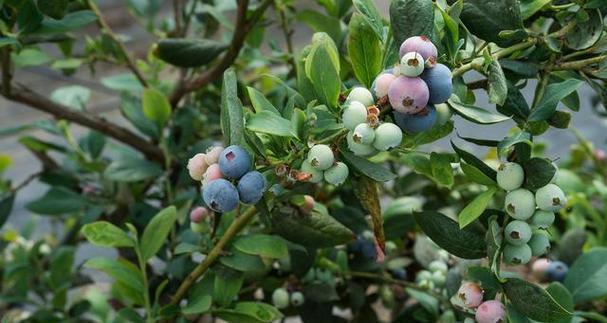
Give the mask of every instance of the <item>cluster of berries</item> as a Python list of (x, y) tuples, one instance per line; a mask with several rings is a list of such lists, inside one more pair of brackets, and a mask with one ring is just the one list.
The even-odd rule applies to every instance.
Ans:
[[(190, 159), (187, 166), (191, 177), (195, 180), (202, 181), (202, 193), (204, 201), (208, 207), (214, 211), (223, 213), (233, 211), (238, 205), (239, 201), (245, 204), (255, 204), (260, 200), (264, 193), (267, 185), (265, 177), (259, 172), (251, 169), (252, 159), (248, 152), (240, 146), (233, 145), (226, 148), (218, 147), (213, 147), (205, 153), (201, 153), (196, 155)], [(233, 182), (237, 182), (236, 186)]]
[(335, 185), (341, 185), (347, 179), (349, 172), (347, 165), (342, 162), (336, 161), (333, 150), (327, 145), (321, 144), (315, 145), (309, 150), (307, 158), (301, 165), (301, 170), (306, 173), (310, 174), (309, 182), (316, 183), (320, 183), (323, 179), (330, 184)]
[(272, 297), (272, 302), (276, 308), (281, 309), (286, 309), (289, 305), (296, 306), (301, 306), (305, 302), (305, 298), (303, 294), (299, 291), (295, 291), (291, 293), (285, 288), (278, 288), (273, 291)]
[(378, 98), (386, 97), (394, 110), (394, 118), (397, 125), (404, 131), (410, 134), (415, 134), (431, 128), (437, 120), (436, 104), (447, 102), (452, 93), (452, 75), (450, 69), (446, 66), (437, 62), (438, 51), (435, 45), (425, 36), (415, 36), (407, 39), (403, 42), (399, 50), (400, 58), (400, 65), (379, 75), (374, 81), (373, 90)]
[(368, 90), (362, 87), (355, 87), (350, 92), (345, 102), (346, 106), (342, 113), (342, 121), (344, 125), (349, 131), (347, 138), (348, 147), (356, 156), (371, 156), (376, 154), (380, 151), (386, 151), (399, 145), (402, 140), (402, 132), (400, 128), (394, 124), (389, 122), (380, 122), (380, 111), (374, 104), (373, 94)]
[[(483, 302), (484, 291), (477, 283), (471, 282), (463, 282), (454, 297), (455, 301), (458, 304), (471, 311), (475, 311), (475, 320), (479, 323), (486, 323), (505, 322), (506, 318), (506, 312), (504, 304), (497, 300), (488, 300)], [(468, 319), (465, 321), (473, 321), (472, 319)]]
[(433, 260), (428, 266), (428, 270), (422, 270), (418, 272), (416, 277), (416, 281), (420, 287), (431, 289), (440, 288), (444, 287), (447, 277), (448, 268), (447, 263), (441, 260)]
[(547, 254), (550, 250), (550, 242), (546, 229), (554, 222), (555, 216), (554, 212), (559, 211), (566, 203), (566, 198), (564, 193), (557, 185), (553, 184), (557, 176), (556, 172), (550, 183), (540, 188), (534, 193), (527, 189), (521, 187), (525, 179), (524, 169), (518, 163), (507, 162), (500, 165), (497, 171), (497, 182), (500, 187), (508, 192), (505, 199), (505, 212), (515, 220), (508, 223), (504, 230), (504, 237), (507, 242), (503, 252), (504, 261), (511, 264), (525, 264), (529, 262), (532, 256), (541, 256)]
[(568, 265), (561, 261), (556, 260), (554, 261), (544, 258), (540, 258), (535, 261), (532, 266), (532, 272), (537, 279), (541, 281), (556, 281), (563, 282), (569, 270)]

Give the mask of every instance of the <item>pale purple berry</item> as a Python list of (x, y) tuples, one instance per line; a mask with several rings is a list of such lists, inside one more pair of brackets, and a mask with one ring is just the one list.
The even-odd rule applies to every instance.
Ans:
[(461, 284), (461, 285), (457, 293), (457, 296), (467, 308), (476, 308), (482, 303), (484, 291), (482, 289), (478, 284), (471, 282), (465, 282)]
[(191, 178), (197, 181), (201, 181), (204, 174), (208, 167), (208, 165), (205, 160), (207, 156), (203, 153), (199, 153), (189, 159), (187, 166), (188, 171)]
[(375, 80), (372, 86), (372, 89), (376, 97), (379, 98), (386, 96), (388, 93), (389, 88), (391, 84), (397, 77), (397, 76), (391, 73), (383, 73), (378, 76)]
[(492, 323), (505, 322), (506, 318), (506, 312), (505, 307), (500, 301), (494, 300), (490, 300), (482, 303), (477, 309), (475, 318), (478, 323)]
[(207, 208), (198, 206), (200, 207), (198, 207), (194, 208), (190, 213), (190, 218), (191, 222), (198, 223), (202, 222), (206, 216), (207, 217), (209, 215), (209, 211)]
[(408, 114), (413, 114), (417, 113), (427, 106), (429, 97), (429, 90), (425, 82), (419, 77), (412, 78), (403, 76), (399, 76), (396, 80), (394, 80), (390, 86), (388, 93), (388, 97), (391, 105), (397, 112)]
[(205, 162), (206, 160), (207, 165), (211, 165), (217, 163), (218, 163), (220, 154), (224, 149), (224, 147), (220, 146), (215, 146), (210, 148), (209, 148), (206, 153)]
[(406, 53), (413, 52), (418, 52), (422, 56), (428, 67), (431, 67), (435, 65), (437, 60), (438, 55), (438, 51), (435, 45), (425, 36), (415, 36), (407, 39), (403, 42), (400, 48), (399, 53), (401, 59)]
[(540, 258), (535, 261), (532, 266), (532, 272), (534, 276), (538, 279), (542, 281), (547, 279), (547, 272), (551, 262), (549, 259), (545, 258)]

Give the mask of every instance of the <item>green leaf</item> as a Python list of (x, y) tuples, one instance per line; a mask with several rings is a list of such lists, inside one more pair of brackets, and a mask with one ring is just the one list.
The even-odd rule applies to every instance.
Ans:
[(101, 83), (106, 87), (113, 90), (124, 92), (137, 93), (142, 92), (143, 88), (141, 84), (134, 74), (130, 73), (125, 73), (101, 78)]
[(552, 1), (550, 0), (521, 0), (520, 6), (521, 16), (524, 21), (532, 16), (546, 5)]
[(504, 291), (513, 306), (521, 313), (534, 320), (545, 322), (550, 322), (570, 317), (572, 313), (564, 308), (545, 290), (538, 286), (518, 278), (509, 278), (503, 285)]
[(142, 104), (143, 112), (147, 118), (155, 122), (160, 125), (165, 124), (170, 117), (172, 111), (171, 106), (166, 96), (161, 92), (155, 89), (147, 88), (143, 90)]
[(238, 302), (233, 309), (224, 309), (212, 311), (216, 316), (228, 322), (251, 323), (269, 323), (280, 319), (283, 317), (282, 313), (272, 306), (271, 305), (259, 302)]
[(337, 44), (341, 44), (342, 40), (342, 30), (341, 21), (337, 18), (325, 15), (317, 11), (305, 9), (299, 12), (296, 16), (297, 20), (301, 21), (311, 27), (315, 32), (319, 32), (326, 33)]
[(375, 33), (379, 40), (383, 38), (383, 19), (372, 0), (353, 0), (352, 3), (356, 10), (361, 13), (364, 18)]
[(9, 37), (0, 37), (0, 48), (4, 47), (5, 46), (14, 46), (16, 47), (21, 44), (20, 43), (17, 38)]
[[(559, 282), (551, 282), (546, 290), (552, 297), (556, 302), (569, 312), (574, 312), (574, 304), (573, 299), (571, 294), (564, 285)], [(558, 322), (560, 323), (569, 323), (570, 320), (565, 319)]]
[(341, 82), (339, 74), (340, 68), (338, 52), (335, 44), (327, 34), (323, 33), (316, 33), (313, 37), (312, 47), (309, 54), (306, 58), (305, 65), (305, 72), (312, 84), (319, 101), (331, 108), (337, 107), (341, 86)]
[(155, 138), (159, 138), (160, 132), (158, 125), (153, 122), (146, 117), (143, 112), (140, 99), (126, 92), (121, 92), (121, 101), (120, 105), (121, 111), (125, 118), (128, 119), (131, 124), (144, 134), (150, 137)]
[(524, 187), (531, 190), (536, 190), (548, 184), (552, 179), (557, 170), (555, 166), (548, 160), (544, 158), (535, 157), (530, 159), (526, 161), (522, 164), (525, 174), (525, 178)]
[(41, 197), (36, 200), (29, 202), (26, 206), (27, 209), (35, 213), (46, 215), (59, 215), (69, 213), (77, 212), (83, 209), (88, 203), (87, 199), (81, 195), (67, 188), (58, 186), (54, 186)]
[(58, 103), (69, 107), (77, 111), (83, 111), (85, 107), (91, 96), (91, 91), (87, 88), (82, 86), (76, 85), (71, 86), (67, 86), (58, 88), (53, 91), (50, 96), (51, 100)]
[(607, 296), (607, 287), (604, 283), (607, 279), (607, 248), (595, 248), (580, 256), (572, 265), (568, 273), (564, 283), (571, 293), (576, 304), (584, 303)]
[(50, 261), (50, 267), (49, 271), (50, 275), (50, 287), (54, 289), (59, 289), (68, 281), (72, 278), (73, 271), (74, 259), (75, 248), (70, 246), (62, 246), (53, 252)]
[(396, 178), (398, 176), (382, 166), (378, 164), (371, 162), (365, 158), (358, 157), (348, 151), (342, 150), (340, 152), (341, 156), (346, 163), (354, 169), (358, 171), (368, 177), (376, 181), (381, 182), (385, 182)]
[(497, 174), (495, 170), (489, 166), (472, 154), (456, 146), (452, 140), (451, 144), (454, 150), (458, 156), (471, 166), (476, 168), (488, 177), (493, 181), (496, 181)]
[(84, 263), (84, 267), (101, 271), (105, 273), (116, 281), (123, 283), (139, 293), (143, 294), (144, 288), (143, 280), (141, 274), (135, 266), (125, 260), (115, 260), (104, 257), (96, 257), (88, 260)]
[(422, 229), (436, 244), (450, 253), (461, 258), (468, 259), (479, 259), (486, 256), (487, 248), (483, 234), (477, 232), (469, 227), (460, 230), (458, 223), (450, 218), (440, 213), (431, 211), (427, 211), (414, 214), (416, 220)]
[(434, 25), (434, 12), (431, 0), (395, 0), (390, 3), (389, 12), (393, 36), (395, 40), (395, 47), (397, 48), (408, 38), (414, 36), (422, 36), (432, 37)]
[(190, 315), (201, 314), (207, 312), (211, 307), (212, 303), (212, 299), (210, 295), (203, 295), (195, 299), (189, 299), (187, 305), (181, 310), (184, 315)]
[(51, 61), (52, 59), (49, 55), (44, 52), (34, 48), (27, 48), (22, 50), (17, 53), (11, 53), (11, 59), (14, 64), (16, 68), (22, 68), (32, 66), (37, 66), (45, 64)]
[(35, 34), (42, 35), (46, 35), (61, 34), (72, 31), (75, 31), (97, 20), (97, 17), (95, 13), (89, 10), (82, 10), (67, 14), (61, 20), (57, 20), (48, 17), (43, 20), (39, 28), (35, 32)]
[(497, 183), (477, 168), (466, 163), (462, 162), (460, 166), (465, 175), (471, 180), (479, 184), (487, 186), (493, 186), (497, 185)]
[(165, 242), (177, 218), (177, 210), (173, 205), (162, 210), (153, 217), (146, 227), (141, 238), (140, 244), (140, 249), (141, 255), (144, 261), (149, 259), (157, 253)]
[(482, 108), (460, 102), (452, 96), (452, 98), (448, 100), (448, 105), (458, 114), (468, 120), (475, 123), (482, 124), (492, 124), (502, 122), (511, 119), (510, 117), (499, 114), (494, 113)]
[(517, 87), (510, 82), (507, 82), (507, 90), (508, 94), (502, 106), (497, 104), (496, 109), (501, 114), (524, 119), (529, 115), (530, 111), (529, 106), (521, 92)]
[(549, 84), (546, 88), (545, 92), (537, 104), (537, 106), (533, 108), (528, 118), (528, 121), (540, 121), (548, 119), (553, 115), (556, 110), (558, 102), (560, 101), (576, 90), (584, 82), (576, 79), (569, 79), (562, 82)]
[(280, 259), (288, 256), (288, 251), (287, 246), (284, 240), (275, 236), (263, 234), (253, 234), (242, 236), (235, 240), (233, 244), (235, 248), (245, 253), (270, 258)]
[(490, 187), (484, 192), (477, 196), (463, 209), (459, 212), (458, 219), (460, 228), (464, 228), (469, 224), (475, 221), (485, 210), (492, 199), (494, 194), (497, 192), (497, 187), (493, 186)]
[(229, 305), (234, 299), (238, 294), (242, 286), (244, 280), (244, 276), (242, 272), (240, 272), (225, 268), (219, 268), (214, 272), (216, 272), (213, 289), (213, 300), (220, 305), (225, 307)]
[(268, 111), (280, 116), (280, 112), (273, 106), (261, 92), (252, 87), (247, 87), (248, 94), (254, 109), (256, 113), (264, 111)]
[(227, 255), (220, 257), (219, 262), (223, 265), (237, 271), (250, 273), (253, 272), (259, 272), (264, 270), (266, 267), (260, 256), (248, 254), (240, 251), (232, 247)]
[(356, 77), (360, 82), (368, 88), (370, 88), (375, 78), (382, 70), (382, 50), (380, 38), (377, 36), (368, 22), (361, 14), (355, 13), (352, 17), (349, 25), (348, 52), (352, 65), (353, 70)]
[(223, 83), (221, 95), (221, 128), (227, 145), (241, 145), (244, 140), (244, 123), (243, 108), (237, 94), (237, 81), (236, 74), (233, 68), (229, 68), (224, 72), (223, 79)]
[(498, 156), (503, 158), (507, 157), (511, 147), (520, 144), (525, 144), (532, 148), (531, 134), (524, 132), (518, 132), (500, 141), (497, 147)]
[(484, 292), (484, 298), (489, 300), (494, 299), (497, 293), (501, 291), (502, 287), (500, 282), (495, 275), (489, 268), (485, 267), (476, 266), (472, 266), (467, 268), (467, 280), (472, 281), (479, 282)]
[(251, 131), (270, 134), (279, 136), (288, 137), (296, 137), (291, 126), (291, 121), (283, 118), (279, 115), (269, 111), (265, 110), (251, 115), (247, 118), (246, 124), (246, 128)]
[(393, 240), (398, 237), (402, 236), (403, 232), (407, 232), (413, 229), (415, 222), (413, 215), (414, 212), (422, 211), (423, 207), (423, 202), (421, 198), (408, 196), (400, 197), (391, 202), (382, 214), (384, 221), (384, 227), (385, 235), (387, 240)]
[(38, 8), (42, 13), (55, 19), (60, 19), (66, 14), (67, 10), (70, 0), (50, 0), (46, 1), (38, 1), (37, 4)]
[(134, 240), (123, 230), (109, 222), (105, 221), (99, 221), (84, 225), (81, 230), (81, 232), (91, 244), (101, 247), (134, 247)]
[(488, 77), (488, 86), (489, 102), (494, 103), (498, 105), (503, 105), (508, 95), (508, 90), (506, 78), (500, 64), (498, 60), (493, 60), (489, 66)]
[(162, 60), (176, 66), (189, 68), (202, 66), (211, 62), (229, 47), (226, 44), (209, 39), (194, 39), (172, 38), (167, 39), (163, 39), (158, 42), (155, 54)]
[(511, 45), (517, 40), (508, 40), (500, 38), (499, 33), (506, 30), (515, 30), (523, 28), (520, 10), (518, 0), (465, 0), (464, 7), (460, 17), (468, 30), (476, 36), (484, 40), (496, 43), (501, 47), (506, 47)]
[(430, 155), (430, 166), (433, 180), (440, 186), (450, 188), (454, 185), (454, 180), (453, 169), (451, 165), (452, 159), (453, 154), (444, 154), (433, 152)]
[(145, 180), (155, 178), (161, 174), (162, 174), (162, 169), (154, 163), (133, 155), (128, 156), (124, 154), (122, 157), (114, 160), (105, 170), (103, 174), (104, 177), (110, 180), (122, 182), (131, 182)]
[(0, 195), (0, 230), (10, 215), (13, 207), (15, 198), (15, 194), (13, 193), (5, 193)]
[(588, 14), (588, 19), (584, 21), (577, 19), (576, 23), (573, 27), (567, 34), (565, 39), (568, 47), (575, 50), (581, 50), (589, 48), (599, 41), (603, 32), (603, 14), (605, 13), (598, 10), (592, 10), (584, 11), (580, 9), (578, 12), (584, 12)]

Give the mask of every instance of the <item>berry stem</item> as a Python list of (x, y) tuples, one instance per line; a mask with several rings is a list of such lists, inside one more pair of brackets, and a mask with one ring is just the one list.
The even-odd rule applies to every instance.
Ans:
[[(530, 47), (536, 44), (537, 40), (535, 38), (531, 38), (531, 39), (507, 48), (501, 49), (492, 54), (492, 57), (495, 59), (503, 58), (517, 51), (525, 49)], [(452, 76), (455, 77), (462, 75), (469, 70), (474, 69), (476, 65), (474, 59), (473, 61), (463, 65), (453, 70)]]

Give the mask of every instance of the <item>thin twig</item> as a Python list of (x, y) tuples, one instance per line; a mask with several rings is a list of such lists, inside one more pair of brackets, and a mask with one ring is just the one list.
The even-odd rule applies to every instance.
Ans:
[[(506, 57), (514, 52), (528, 48), (536, 44), (537, 41), (534, 37), (526, 41), (512, 46), (507, 48), (501, 49), (492, 54), (494, 59), (498, 59)], [(478, 67), (474, 59), (473, 61), (463, 65), (453, 70), (452, 77), (456, 77), (461, 75), (468, 71)]]
[(600, 63), (607, 60), (607, 54), (602, 55), (586, 59), (579, 60), (559, 63), (554, 64), (552, 70), (577, 70), (582, 69), (594, 64)]
[(43, 173), (41, 172), (43, 171), (39, 171), (28, 176), (27, 178), (17, 185), (9, 190), (13, 193), (17, 192), (18, 191), (26, 186)]
[(11, 71), (10, 50), (10, 46), (6, 46), (2, 49), (1, 56), (2, 82), (2, 92), (4, 96), (10, 96), (11, 84), (12, 76)]
[(294, 48), (292, 38), (293, 33), (293, 29), (289, 28), (289, 27), (286, 15), (286, 10), (285, 5), (279, 5), (275, 3), (275, 7), (279, 14), (280, 19), (281, 23), (281, 28), (285, 37), (287, 47), (287, 51), (289, 55), (288, 61), (292, 67), (292, 71), (295, 71), (296, 67), (296, 64), (294, 56)]

